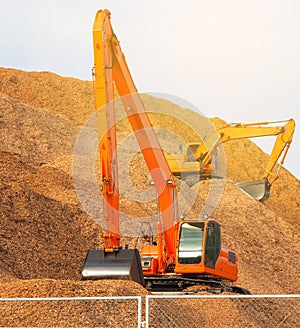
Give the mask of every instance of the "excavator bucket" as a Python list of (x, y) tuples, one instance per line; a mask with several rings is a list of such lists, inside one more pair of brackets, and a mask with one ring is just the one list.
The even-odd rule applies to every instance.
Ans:
[(139, 252), (137, 249), (122, 249), (111, 253), (108, 253), (103, 250), (89, 250), (86, 257), (83, 268), (82, 273), (82, 279), (87, 280), (109, 279), (120, 280), (132, 280), (144, 286), (145, 286), (144, 278), (142, 270), (141, 262)]
[(267, 179), (263, 178), (265, 179), (248, 181), (247, 182), (235, 183), (234, 185), (245, 193), (256, 199), (260, 201), (263, 201), (269, 198), (270, 194), (270, 185)]

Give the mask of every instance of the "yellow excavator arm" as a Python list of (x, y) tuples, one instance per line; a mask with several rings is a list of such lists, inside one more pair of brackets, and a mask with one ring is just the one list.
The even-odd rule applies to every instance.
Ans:
[[(264, 177), (268, 179), (271, 185), (277, 178), (281, 167), (283, 165), (288, 151), (293, 138), (293, 134), (295, 129), (295, 123), (293, 119), (290, 119), (282, 128), (282, 132), (277, 136), (276, 141), (274, 146), (266, 169), (264, 175)], [(283, 154), (281, 161), (279, 163), (279, 167), (275, 174), (273, 172), (274, 168), (279, 159), (282, 154)]]
[[(208, 164), (217, 148), (220, 144), (232, 140), (268, 136), (277, 136), (267, 167), (264, 174), (264, 177), (269, 179), (271, 184), (276, 178), (279, 173), (274, 174), (272, 172), (282, 153), (285, 150), (281, 165), (283, 164), (287, 152), (292, 141), (293, 135), (295, 128), (295, 123), (293, 119), (282, 121), (287, 123), (283, 126), (270, 126), (272, 122), (264, 122), (244, 124), (236, 124), (219, 129), (211, 135), (202, 143), (199, 146), (193, 153), (194, 159), (201, 162), (204, 167)], [(279, 123), (278, 121), (273, 123)]]
[[(266, 168), (262, 180), (256, 180), (248, 182), (242, 182), (235, 185), (258, 200), (263, 200), (269, 197), (270, 187), (277, 178), (281, 167), (283, 164), (293, 138), (293, 134), (295, 129), (295, 123), (293, 119), (285, 121), (248, 123), (249, 124), (239, 123), (226, 126), (217, 130), (206, 138), (202, 143), (192, 143), (188, 145), (186, 153), (181, 159), (168, 156), (167, 157), (173, 174), (178, 175), (182, 173), (189, 174), (198, 174), (206, 178), (213, 177), (214, 165), (213, 157), (215, 156), (218, 146), (223, 143), (232, 140), (260, 137), (269, 136), (277, 136), (275, 143)], [(279, 165), (278, 170), (274, 171), (275, 167), (278, 162), (281, 155), (283, 155)], [(280, 123), (286, 123), (283, 125), (277, 125)]]

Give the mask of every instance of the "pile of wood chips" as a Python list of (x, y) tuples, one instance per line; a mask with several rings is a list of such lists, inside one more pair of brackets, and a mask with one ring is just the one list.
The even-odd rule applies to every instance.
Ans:
[[(74, 147), (79, 133), (94, 111), (92, 82), (62, 77), (46, 72), (39, 73), (0, 68), (0, 232), (0, 297), (106, 296), (146, 295), (147, 291), (133, 282), (115, 281), (81, 281), (81, 269), (87, 250), (102, 247), (101, 234), (102, 228), (78, 198), (78, 193), (73, 181), (83, 181), (87, 198), (95, 198), (93, 211), (101, 218), (101, 201), (97, 203), (98, 195), (91, 195), (93, 183), (85, 176), (74, 177)], [(227, 166), (226, 180), (202, 181), (190, 187), (184, 182), (179, 182), (180, 205), (188, 217), (197, 217), (205, 211), (222, 224), (223, 244), (239, 254), (239, 278), (237, 284), (256, 294), (268, 294), (299, 293), (300, 241), (300, 181), (283, 168), (279, 179), (273, 184), (271, 198), (263, 204), (253, 199), (233, 186), (233, 182), (260, 179), (269, 157), (249, 140), (227, 142), (224, 146)], [(149, 174), (126, 120), (120, 119), (117, 126), (120, 146), (119, 162), (121, 189), (122, 232), (126, 243), (134, 245), (141, 221), (147, 216), (152, 223), (156, 222), (156, 202), (148, 188)], [(189, 110), (181, 108), (165, 100), (143, 95), (144, 102), (161, 143), (171, 152), (176, 153), (179, 139), (184, 143), (196, 141), (213, 128), (213, 124), (218, 127), (226, 123), (219, 119), (208, 120)], [(16, 309), (13, 304), (6, 303), (1, 305), (0, 326), (49, 326), (54, 325), (48, 317), (53, 316), (61, 326), (106, 326), (104, 322), (95, 321), (97, 305), (86, 303), (84, 309), (76, 304), (63, 305), (56, 303), (49, 311), (49, 302), (41, 304), (27, 303)], [(130, 317), (134, 315), (134, 310), (120, 305), (115, 318), (122, 318), (122, 327), (130, 327)], [(169, 305), (176, 317), (177, 311), (193, 311), (189, 304), (172, 301)], [(215, 309), (207, 309), (201, 314), (206, 321), (213, 316)], [(138, 198), (144, 191), (152, 197), (142, 203)], [(100, 310), (110, 316), (111, 306), (101, 305)], [(191, 202), (191, 194), (195, 195)]]

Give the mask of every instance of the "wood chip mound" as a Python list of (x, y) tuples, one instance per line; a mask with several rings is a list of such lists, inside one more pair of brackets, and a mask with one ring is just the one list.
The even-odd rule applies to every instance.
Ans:
[[(92, 82), (61, 77), (49, 72), (26, 72), (10, 69), (0, 68), (0, 223), (0, 297), (99, 296), (146, 295), (146, 290), (131, 281), (81, 281), (81, 271), (87, 250), (102, 247), (101, 235), (102, 228), (78, 200), (72, 174), (74, 146), (81, 128), (94, 112)], [(226, 179), (221, 181), (202, 181), (191, 187), (179, 181), (179, 189), (194, 193), (195, 199), (191, 205), (189, 197), (182, 196), (180, 206), (188, 209), (185, 213), (188, 217), (198, 216), (207, 204), (207, 195), (211, 195), (213, 199), (220, 197), (210, 216), (222, 223), (223, 235), (223, 244), (239, 254), (239, 276), (238, 285), (248, 289), (253, 293), (266, 294), (299, 293), (300, 241), (300, 182), (288, 170), (282, 169), (280, 177), (273, 185), (270, 199), (263, 204), (247, 196), (233, 186), (233, 182), (260, 179), (269, 157), (249, 140), (227, 142), (224, 146), (227, 164)], [(203, 126), (203, 119), (197, 114), (165, 100), (143, 95), (144, 102), (161, 142), (175, 152), (178, 138), (186, 142), (194, 142)], [(53, 326), (46, 321), (49, 304), (23, 304), (17, 311), (14, 305), (6, 303), (1, 311), (0, 326)], [(83, 310), (79, 305), (62, 305), (57, 303), (53, 310), (60, 326), (88, 326), (97, 325), (105, 327), (105, 323), (96, 322), (96, 304), (86, 304)], [(156, 208), (155, 202), (142, 203), (130, 198), (126, 192), (121, 197), (121, 212), (137, 220), (121, 222), (125, 242), (134, 245), (135, 241), (130, 230), (138, 227), (143, 217), (151, 215), (155, 222)], [(143, 191), (150, 178), (141, 155), (138, 151), (133, 152), (132, 158), (124, 164), (125, 156), (119, 156), (120, 177), (128, 173), (136, 191), (135, 197)], [(130, 137), (131, 130), (125, 120), (120, 120), (117, 127), (120, 142)], [(118, 316), (128, 318), (135, 311), (121, 308)], [(226, 124), (221, 119), (215, 118), (209, 121), (217, 127)], [(136, 146), (135, 141), (129, 141), (128, 148), (127, 155)], [(225, 190), (219, 196), (211, 184)], [(172, 306), (175, 317), (179, 304), (174, 301)], [(109, 313), (111, 306), (105, 305), (99, 308)], [(182, 312), (190, 307), (187, 303), (181, 303)], [(88, 195), (90, 188), (90, 181), (85, 181)], [(101, 203), (95, 207), (101, 217)], [(131, 326), (125, 318), (122, 327)], [(193, 123), (185, 122), (188, 116)], [(175, 115), (166, 115), (166, 110)]]
[[(137, 321), (137, 300), (107, 300), (69, 301), (51, 300), (53, 301), (0, 302), (1, 315), (0, 322), (1, 327), (76, 327), (114, 327), (118, 326), (119, 322), (123, 322), (123, 327), (136, 327)], [(140, 285), (131, 281), (84, 281), (64, 280), (42, 279), (34, 279), (30, 280), (15, 280), (12, 282), (1, 283), (0, 288), (0, 297), (11, 298), (20, 297), (33, 298), (81, 297), (126, 296), (145, 296), (146, 292)]]

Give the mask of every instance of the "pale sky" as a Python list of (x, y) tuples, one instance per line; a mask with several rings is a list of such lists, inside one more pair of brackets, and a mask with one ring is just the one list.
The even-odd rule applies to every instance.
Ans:
[[(110, 9), (112, 16), (112, 24), (121, 46), (139, 92), (155, 92), (171, 94), (187, 100), (197, 107), (208, 117), (218, 116), (229, 122), (242, 122), (271, 121), (294, 118), (297, 125), (293, 143), (284, 166), (300, 179), (300, 135), (298, 125), (300, 121), (300, 0), (188, 0), (184, 1), (174, 0), (112, 0), (108, 1), (92, 0), (83, 1), (59, 0), (15, 0), (1, 1), (0, 16), (0, 66), (32, 71), (50, 71), (63, 76), (69, 76), (87, 80), (91, 80), (91, 69), (93, 65), (92, 28), (94, 17), (98, 9)], [(274, 139), (259, 144), (270, 153)]]

